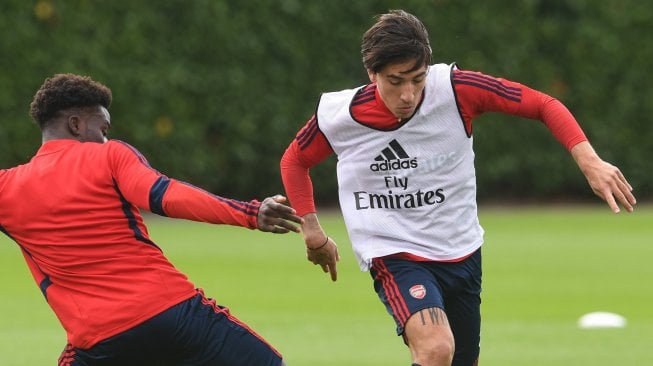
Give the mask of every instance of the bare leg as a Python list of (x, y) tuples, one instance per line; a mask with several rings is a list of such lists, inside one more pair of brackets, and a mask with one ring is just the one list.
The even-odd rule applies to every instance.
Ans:
[(455, 347), (454, 338), (445, 312), (439, 308), (434, 307), (422, 310), (412, 315), (406, 323), (404, 333), (405, 338), (411, 352), (413, 363), (422, 366), (451, 366)]

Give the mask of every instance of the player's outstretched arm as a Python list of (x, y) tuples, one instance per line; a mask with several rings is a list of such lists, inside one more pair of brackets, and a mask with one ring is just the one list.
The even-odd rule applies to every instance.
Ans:
[(285, 196), (277, 195), (263, 200), (260, 207), (257, 220), (258, 224), (258, 229), (265, 232), (280, 233), (287, 233), (291, 231), (296, 232), (300, 232), (300, 228), (292, 222), (302, 225), (303, 219), (297, 215), (294, 209), (284, 204), (287, 200)]
[(632, 192), (633, 189), (619, 169), (613, 165), (602, 160), (594, 150), (589, 142), (585, 141), (576, 145), (571, 149), (571, 153), (576, 162), (586, 178), (594, 193), (606, 201), (614, 213), (620, 213), (620, 205), (629, 212), (633, 211), (636, 200)]
[(302, 229), (306, 246), (308, 260), (316, 265), (320, 265), (323, 271), (330, 274), (332, 281), (337, 281), (337, 263), (340, 259), (336, 243), (333, 239), (327, 236), (324, 232), (315, 213), (310, 213), (303, 216), (304, 221), (302, 225)]

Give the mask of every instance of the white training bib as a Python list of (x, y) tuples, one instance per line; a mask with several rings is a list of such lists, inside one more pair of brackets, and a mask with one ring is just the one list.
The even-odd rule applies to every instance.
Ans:
[(412, 118), (395, 130), (387, 131), (377, 130), (359, 123), (351, 117), (350, 104), (358, 89), (322, 94), (317, 111), (317, 122), (338, 157), (337, 171), (340, 204), (355, 254), (362, 270), (370, 269), (372, 258), (403, 252), (439, 261), (457, 260), (471, 253), (481, 246), (483, 239), (483, 230), (478, 222), (476, 200), (476, 185), (472, 137), (467, 136), (455, 99), (450, 75), (453, 65), (439, 64), (429, 67), (423, 101)]

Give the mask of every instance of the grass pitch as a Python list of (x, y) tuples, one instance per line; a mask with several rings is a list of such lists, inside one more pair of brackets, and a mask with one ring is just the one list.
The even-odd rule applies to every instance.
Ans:
[[(578, 365), (653, 365), (649, 348), (653, 341), (653, 314), (650, 310), (653, 299), (653, 268), (649, 258), (653, 257), (653, 206), (639, 206), (634, 214), (612, 214), (606, 206), (573, 208), (491, 207), (480, 206), (481, 222), (486, 231), (483, 253), (484, 279), (481, 365), (573, 366)], [(186, 273), (194, 283), (261, 334), (282, 352), (290, 366), (309, 365), (315, 366), (406, 365), (410, 363), (408, 350), (394, 333), (394, 324), (373, 291), (370, 275), (358, 271), (340, 215), (321, 215), (324, 228), (340, 245), (339, 281), (333, 284), (319, 268), (306, 261), (301, 237), (295, 234), (273, 235), (238, 228), (147, 217), (150, 234), (176, 266)], [(54, 364), (65, 343), (65, 334), (34, 283), (16, 246), (3, 235), (0, 242), (0, 364), (9, 366)], [(576, 324), (579, 317), (591, 311), (611, 311), (625, 316), (629, 323), (622, 329), (579, 329)]]

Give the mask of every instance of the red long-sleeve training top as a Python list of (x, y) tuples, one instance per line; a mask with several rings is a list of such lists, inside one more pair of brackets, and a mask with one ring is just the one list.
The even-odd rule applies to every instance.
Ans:
[(0, 229), (19, 245), (36, 282), (67, 332), (69, 343), (83, 349), (138, 324), (197, 293), (195, 286), (167, 260), (162, 251), (150, 238), (139, 209), (145, 209), (162, 215), (199, 221), (257, 228), (258, 201), (243, 202), (220, 197), (163, 175), (151, 168), (143, 156), (128, 144), (114, 140), (103, 144), (62, 139), (45, 142), (29, 163), (7, 170), (0, 170)]

